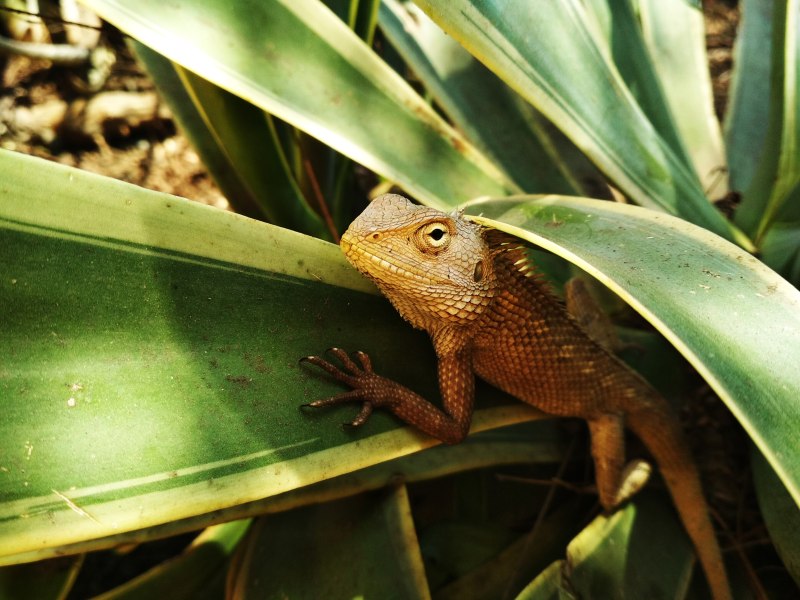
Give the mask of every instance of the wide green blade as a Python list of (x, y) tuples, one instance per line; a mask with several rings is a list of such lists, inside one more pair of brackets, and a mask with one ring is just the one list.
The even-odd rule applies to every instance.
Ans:
[(764, 458), (757, 450), (753, 449), (751, 453), (751, 460), (758, 503), (771, 539), (788, 572), (793, 578), (796, 584), (800, 587), (800, 509)]
[(237, 212), (318, 237), (332, 239), (319, 216), (310, 209), (304, 196), (292, 176), (270, 121), (270, 117), (257, 107), (174, 64), (144, 45), (134, 42), (134, 48), (161, 90), (165, 93), (171, 109), (203, 160)]
[(715, 235), (674, 217), (629, 205), (555, 196), (536, 199), (531, 197), (477, 202), (468, 207), (468, 214), (480, 215), (480, 220), (561, 255), (601, 281), (650, 321), (694, 366), (731, 409), (800, 505), (800, 438), (797, 433), (800, 414), (800, 292), (752, 256)]
[(250, 0), (233, 5), (215, 0), (164, 2), (157, 0), (145, 0), (133, 4), (119, 0), (90, 0), (86, 3), (115, 26), (187, 69), (306, 132), (358, 162), (405, 187), (411, 194), (435, 206), (446, 207), (479, 195), (503, 195), (516, 187), (444, 120), (332, 12), (317, 0)]
[(29, 564), (0, 567), (0, 598), (7, 600), (62, 600), (67, 597), (85, 560), (83, 555), (67, 557), (61, 557)]
[(759, 166), (736, 214), (736, 221), (760, 243), (775, 220), (800, 220), (800, 122), (800, 0), (786, 0), (775, 4), (773, 12), (770, 119), (765, 145), (771, 151), (763, 153)]
[(230, 558), (251, 524), (251, 520), (245, 519), (207, 528), (195, 538), (189, 546), (179, 555), (161, 563), (132, 579), (94, 598), (94, 600), (150, 600), (154, 598), (169, 598), (173, 600), (194, 600), (200, 598), (220, 598), (224, 593), (224, 585)]
[[(220, 210), (4, 150), (0, 154), (0, 178), (4, 189), (0, 203), (0, 306), (4, 307), (0, 330), (0, 398), (5, 413), (0, 426), (0, 565), (52, 556), (71, 545), (200, 515), (219, 520), (228, 508), (339, 475), (433, 445), (435, 441), (403, 428), (385, 414), (375, 415), (365, 429), (351, 434), (338, 425), (353, 417), (356, 407), (304, 415), (298, 405), (342, 391), (342, 387), (298, 367), (298, 358), (336, 345), (371, 352), (377, 369), (433, 398), (437, 397), (434, 355), (427, 337), (410, 329), (362, 277), (346, 264), (337, 246)], [(533, 417), (533, 411), (516, 408), (488, 408), (487, 419), (478, 415), (475, 428)]]
[(544, 570), (517, 596), (517, 600), (556, 600), (563, 597), (558, 591), (566, 588), (575, 591), (580, 598), (685, 598), (693, 566), (691, 545), (672, 511), (645, 493), (623, 508), (608, 516), (599, 516), (569, 543), (566, 560), (557, 561)]
[(430, 599), (406, 487), (401, 485), (353, 497), (262, 518), (251, 532), (238, 557), (238, 569), (230, 585), (233, 597), (245, 599), (271, 597), (300, 598), (375, 598)]
[(413, 3), (387, 0), (382, 3), (379, 16), (381, 29), (444, 111), (478, 148), (493, 159), (524, 190), (530, 193), (540, 192), (574, 194), (582, 186), (545, 137), (544, 142), (538, 139), (545, 134), (537, 123), (534, 110), (452, 38), (446, 34)]
[(644, 38), (678, 130), (707, 196), (716, 200), (728, 193), (727, 168), (720, 125), (714, 110), (712, 89), (707, 57), (703, 12), (699, 1), (689, 0), (637, 0)]
[(764, 144), (769, 122), (769, 103), (764, 99), (771, 96), (771, 45), (773, 25), (773, 10), (774, 0), (745, 0), (741, 5), (742, 16), (734, 48), (733, 69), (724, 124), (724, 133), (729, 169), (730, 189), (741, 193), (749, 188), (760, 159), (765, 153)]
[(530, 2), (515, 0), (499, 4), (460, 0), (444, 3), (419, 0), (418, 4), (444, 29), (554, 123), (634, 202), (678, 215), (744, 245), (749, 245), (708, 201), (696, 176), (661, 137), (636, 103), (605, 52), (598, 45), (585, 16), (585, 10), (577, 0), (537, 3), (534, 11)]
[(597, 43), (609, 56), (636, 102), (655, 129), (673, 151), (688, 167), (691, 163), (666, 100), (664, 91), (644, 39), (640, 23), (635, 14), (630, 0), (590, 0), (585, 2), (587, 23), (593, 26)]
[(784, 276), (796, 287), (800, 287), (800, 222), (792, 223), (778, 223), (772, 226), (764, 238), (762, 248), (762, 257), (764, 261)]
[[(569, 580), (580, 597), (593, 598), (611, 598), (621, 589), (632, 598), (679, 598), (686, 594), (694, 563), (689, 539), (678, 523), (675, 513), (662, 502), (658, 502), (644, 493), (623, 509), (608, 517), (600, 516), (582, 531), (567, 547), (567, 561), (572, 567)], [(635, 560), (635, 568), (631, 568), (631, 562)]]

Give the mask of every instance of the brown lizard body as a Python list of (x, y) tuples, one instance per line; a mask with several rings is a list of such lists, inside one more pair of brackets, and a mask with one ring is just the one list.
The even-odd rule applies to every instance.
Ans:
[(590, 338), (541, 281), (534, 277), (523, 248), (508, 235), (481, 227), (459, 216), (412, 204), (401, 196), (388, 194), (375, 199), (342, 236), (341, 246), (349, 261), (377, 284), (405, 319), (430, 333), (438, 359), (438, 375), (443, 411), (404, 386), (373, 373), (367, 354), (356, 352), (357, 366), (343, 350), (333, 349), (344, 370), (318, 357), (305, 358), (353, 388), (350, 392), (309, 404), (314, 407), (361, 401), (363, 409), (352, 424), (363, 425), (375, 407), (385, 407), (406, 422), (447, 443), (457, 443), (467, 435), (473, 411), (475, 375), (548, 414), (584, 418), (589, 424), (599, 497), (604, 509), (611, 511), (643, 485), (649, 472), (647, 464), (637, 460), (625, 466), (624, 427), (628, 427), (642, 440), (656, 459), (698, 555), (715, 600), (731, 599), (723, 563), (697, 473), (680, 428), (666, 401), (643, 379)]

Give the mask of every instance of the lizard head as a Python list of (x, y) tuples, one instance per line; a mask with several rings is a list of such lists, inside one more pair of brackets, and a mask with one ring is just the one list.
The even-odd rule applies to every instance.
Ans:
[(477, 320), (494, 295), (496, 281), (491, 253), (483, 237), (481, 226), (464, 219), (459, 213), (445, 213), (435, 209), (415, 205), (405, 198), (395, 194), (386, 194), (376, 198), (352, 223), (342, 237), (340, 244), (348, 260), (361, 272), (374, 281), (404, 317), (417, 327), (428, 329), (432, 320), (441, 324), (464, 325)]

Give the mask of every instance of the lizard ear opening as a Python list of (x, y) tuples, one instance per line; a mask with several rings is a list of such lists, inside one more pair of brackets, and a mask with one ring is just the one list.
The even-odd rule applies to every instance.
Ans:
[(476, 263), (473, 274), (473, 278), (474, 282), (479, 283), (483, 279), (484, 275), (484, 262), (485, 261), (481, 260)]

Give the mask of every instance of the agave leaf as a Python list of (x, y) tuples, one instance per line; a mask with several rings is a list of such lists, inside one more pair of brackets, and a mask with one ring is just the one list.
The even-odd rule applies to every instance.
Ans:
[(321, 238), (332, 239), (319, 216), (309, 208), (306, 200), (293, 177), (268, 115), (255, 106), (172, 63), (159, 54), (140, 44), (134, 43), (137, 53), (154, 77), (160, 89), (166, 89), (171, 109), (178, 115), (181, 125), (235, 208), (256, 206), (259, 212), (252, 214), (275, 224)]
[(741, 3), (742, 16), (734, 48), (733, 69), (724, 123), (724, 134), (729, 168), (730, 188), (741, 193), (749, 188), (759, 161), (764, 153), (764, 144), (769, 122), (769, 103), (765, 101), (765, 97), (771, 96), (771, 83), (773, 11), (774, 0), (748, 0)]
[(468, 214), (481, 215), (478, 220), (518, 236), (570, 260), (606, 285), (651, 322), (692, 364), (722, 398), (779, 475), (796, 502), (800, 503), (800, 443), (795, 427), (800, 420), (800, 372), (796, 367), (800, 360), (800, 292), (752, 256), (707, 231), (671, 216), (634, 206), (566, 197), (524, 197), (477, 202), (468, 207)]
[[(567, 549), (567, 559), (555, 562), (545, 569), (517, 596), (518, 600), (540, 600), (561, 598), (560, 590), (569, 589), (586, 598), (615, 598), (621, 590), (632, 597), (684, 598), (688, 589), (693, 563), (691, 545), (682, 529), (677, 523), (675, 514), (667, 506), (644, 493), (622, 509), (609, 516), (599, 516), (571, 541)], [(651, 543), (656, 538), (659, 544)]]
[(640, 205), (657, 208), (682, 217), (747, 247), (751, 247), (747, 239), (734, 229), (709, 202), (696, 175), (661, 137), (636, 103), (615, 68), (609, 64), (608, 53), (599, 47), (588, 23), (583, 6), (576, 0), (538, 3), (533, 11), (529, 2), (518, 0), (496, 4), (465, 0), (442, 3), (420, 0), (416, 3), (438, 24), (554, 123), (608, 176), (622, 192)]
[(701, 4), (692, 0), (638, 0), (639, 12), (645, 41), (670, 109), (681, 138), (690, 155), (693, 166), (700, 179), (707, 196), (714, 199), (724, 196), (728, 190), (726, 161), (719, 122), (714, 111), (713, 98), (706, 48), (704, 21)]
[(598, 45), (609, 55), (609, 63), (614, 65), (635, 100), (661, 137), (668, 143), (674, 153), (688, 166), (691, 162), (670, 110), (652, 58), (645, 43), (641, 27), (631, 5), (631, 0), (591, 0), (585, 3), (586, 8), (587, 24), (593, 25)]
[(751, 453), (755, 486), (759, 504), (771, 539), (787, 570), (799, 587), (800, 585), (800, 509), (767, 462), (757, 450), (753, 449)]
[(403, 186), (408, 192), (434, 206), (445, 208), (479, 195), (503, 195), (516, 188), (504, 175), (447, 123), (331, 11), (317, 0), (279, 0), (238, 2), (233, 10), (230, 3), (213, 0), (174, 1), (144, 0), (133, 5), (121, 0), (90, 0), (86, 3), (98, 14), (149, 47), (205, 79), (310, 134), (345, 155)]
[(797, 219), (800, 214), (800, 195), (797, 191), (800, 185), (800, 0), (788, 0), (775, 3), (773, 11), (770, 121), (764, 147), (771, 150), (763, 153), (759, 166), (736, 214), (736, 221), (760, 243), (774, 221), (789, 218)]
[(538, 522), (534, 530), (523, 535), (487, 561), (442, 588), (434, 590), (437, 600), (457, 600), (468, 597), (477, 600), (490, 600), (508, 595), (510, 591), (518, 589), (518, 581), (528, 581), (534, 577), (538, 578), (555, 557), (563, 556), (563, 551), (579, 528), (578, 524), (585, 518), (586, 510), (580, 502), (568, 501), (559, 504), (558, 509), (548, 513), (546, 517)]
[(158, 88), (160, 96), (166, 100), (178, 125), (183, 133), (189, 140), (232, 207), (240, 214), (254, 218), (264, 217), (258, 201), (242, 179), (212, 133), (182, 82), (174, 64), (160, 55), (134, 40), (130, 40), (129, 45), (138, 59), (145, 67)]
[(94, 600), (148, 600), (154, 598), (170, 598), (174, 600), (193, 600), (197, 598), (220, 598), (224, 592), (224, 585), (228, 561), (251, 524), (251, 520), (246, 519), (207, 528), (195, 538), (182, 554), (163, 562), (123, 584), (95, 597)]
[[(600, 515), (567, 546), (568, 562), (572, 567), (568, 581), (581, 597), (603, 598), (614, 597), (616, 590), (624, 590), (633, 597), (649, 597), (678, 598), (684, 596), (689, 584), (694, 562), (690, 543), (674, 514), (664, 503), (655, 501), (646, 494), (639, 494), (635, 501), (608, 517)], [(635, 560), (636, 568), (630, 568), (631, 560)]]
[(532, 581), (516, 596), (516, 600), (561, 600), (562, 596), (562, 590), (569, 589), (569, 582), (564, 575), (567, 570), (567, 564), (565, 560), (560, 560), (553, 563), (544, 570)]
[(453, 39), (446, 34), (413, 3), (387, 0), (381, 4), (379, 16), (381, 28), (439, 105), (473, 143), (496, 162), (523, 189), (529, 192), (547, 192), (573, 194), (582, 188), (580, 182), (573, 176), (547, 139), (540, 141), (539, 137), (545, 135), (538, 124), (533, 109)]
[(84, 555), (68, 556), (30, 564), (8, 566), (0, 568), (0, 598), (12, 600), (62, 600), (66, 598), (73, 585), (84, 562)]
[[(2, 239), (0, 297), (5, 316), (0, 323), (0, 393), (5, 411), (0, 430), (0, 565), (46, 558), (84, 541), (84, 549), (103, 546), (101, 538), (200, 515), (223, 520), (226, 509), (397, 457), (434, 444), (381, 413), (365, 429), (354, 436), (338, 426), (354, 414), (345, 407), (304, 417), (297, 405), (341, 391), (341, 387), (298, 368), (298, 358), (335, 345), (372, 352), (377, 369), (436, 398), (434, 355), (427, 337), (411, 330), (362, 277), (346, 264), (337, 246), (216, 209), (4, 150), (0, 154), (0, 235)], [(476, 428), (533, 417), (533, 411), (498, 405), (476, 421)]]
[(768, 231), (763, 241), (762, 250), (763, 261), (768, 264), (784, 275), (796, 287), (800, 287), (800, 223), (795, 222), (791, 223), (777, 223)]
[(230, 596), (238, 598), (263, 598), (266, 590), (278, 587), (284, 597), (363, 598), (392, 596), (400, 598), (423, 599), (430, 598), (405, 486), (397, 486), (336, 501), (261, 518), (250, 533), (237, 558), (238, 569), (231, 580)]
[[(205, 526), (234, 519), (244, 519), (288, 510), (344, 498), (368, 491), (372, 491), (395, 484), (400, 473), (407, 483), (424, 481), (465, 471), (499, 465), (550, 463), (557, 462), (563, 458), (563, 445), (560, 441), (562, 430), (553, 420), (539, 420), (496, 430), (480, 432), (470, 436), (461, 444), (454, 446), (436, 446), (425, 451), (385, 462), (286, 492), (232, 507), (211, 515), (203, 514), (171, 521), (153, 527), (116, 534), (99, 541), (91, 540), (71, 544), (65, 551), (72, 553), (100, 547), (112, 547), (124, 544), (140, 543), (197, 530)], [(487, 396), (484, 390), (479, 395), (482, 404)], [(477, 419), (484, 419), (479, 411)]]

